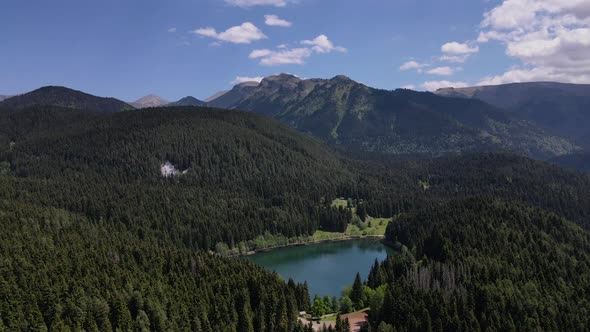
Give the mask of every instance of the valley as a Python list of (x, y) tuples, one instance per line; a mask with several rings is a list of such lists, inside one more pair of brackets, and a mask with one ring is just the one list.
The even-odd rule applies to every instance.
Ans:
[(68, 0), (30, 1), (2, 1), (0, 33), (0, 332), (590, 332), (590, 0), (318, 1), (305, 0), (79, 1)]
[[(350, 153), (360, 154), (364, 153), (387, 154), (402, 158), (427, 158), (464, 153), (487, 152), (509, 152), (523, 154), (536, 159), (545, 160), (561, 156), (584, 153), (587, 148), (584, 137), (588, 135), (584, 121), (584, 108), (587, 103), (580, 94), (584, 91), (582, 87), (572, 92), (572, 96), (560, 92), (547, 104), (556, 105), (564, 115), (564, 121), (547, 118), (530, 100), (516, 101), (507, 108), (482, 94), (461, 94), (459, 90), (441, 90), (435, 94), (402, 89), (390, 91), (371, 88), (341, 75), (328, 79), (301, 79), (287, 73), (264, 78), (261, 82), (244, 82), (206, 103), (190, 96), (172, 103), (153, 95), (145, 96), (144, 103), (138, 102), (127, 104), (118, 100), (108, 111), (138, 108), (203, 106), (252, 112), (272, 117), (304, 133), (310, 134), (337, 149)], [(0, 107), (21, 109), (31, 105), (46, 105), (95, 110), (96, 102), (113, 103), (113, 100), (96, 98), (87, 104), (78, 102), (85, 97), (80, 92), (60, 87), (47, 87), (0, 102)], [(516, 94), (507, 87), (496, 94), (505, 93), (508, 97)], [(528, 111), (514, 112), (513, 108), (522, 104)], [(540, 92), (531, 92), (533, 96), (543, 95), (542, 87)], [(544, 94), (546, 99), (552, 94)], [(570, 101), (559, 103), (561, 99)]]
[(320, 229), (308, 236), (299, 236), (290, 238), (280, 235), (274, 235), (267, 232), (249, 241), (241, 242), (231, 248), (221, 242), (215, 245), (215, 253), (227, 256), (238, 256), (255, 254), (258, 252), (265, 252), (280, 248), (312, 245), (328, 242), (345, 241), (363, 239), (368, 238), (378, 242), (384, 238), (387, 226), (391, 222), (393, 218), (375, 218), (368, 216), (365, 212), (361, 212), (361, 215), (357, 214), (356, 203), (351, 199), (337, 198), (332, 201), (331, 208), (343, 209), (350, 216), (349, 220), (345, 218), (340, 226), (341, 231), (339, 232), (333, 229), (328, 231), (322, 230), (323, 225), (320, 225)]
[[(357, 153), (356, 148), (342, 149), (329, 138), (311, 135), (276, 115), (198, 106), (155, 107), (129, 110), (125, 104), (67, 89), (43, 89), (0, 104), (0, 220), (5, 229), (0, 235), (0, 251), (5, 259), (0, 287), (0, 326), (13, 331), (35, 326), (41, 329), (128, 330), (279, 331), (310, 331), (298, 319), (300, 311), (307, 311), (306, 319), (365, 312), (367, 325), (421, 331), (437, 326), (447, 330), (524, 329), (554, 330), (558, 325), (568, 330), (584, 326), (589, 308), (585, 301), (588, 284), (584, 276), (590, 269), (590, 175), (573, 169), (585, 160), (556, 157), (551, 162), (572, 165), (565, 168), (511, 152), (468, 150), (426, 158), (414, 149), (415, 157), (400, 158), (396, 153)], [(435, 106), (448, 99), (425, 93), (400, 92), (399, 98), (418, 98)], [(475, 126), (482, 118), (453, 110)], [(313, 81), (320, 86), (354, 82), (338, 76), (337, 82)], [(496, 117), (512, 120), (496, 110), (484, 114)], [(106, 112), (94, 108), (106, 102), (110, 105)], [(381, 241), (396, 247), (394, 255)], [(468, 100), (455, 104), (472, 107)]]

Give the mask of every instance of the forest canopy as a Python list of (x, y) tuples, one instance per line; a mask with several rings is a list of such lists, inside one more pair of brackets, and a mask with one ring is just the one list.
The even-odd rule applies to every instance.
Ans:
[[(371, 302), (370, 326), (419, 331), (429, 326), (448, 330), (522, 327), (526, 329), (588, 328), (588, 230), (590, 226), (590, 176), (511, 154), (478, 154), (413, 161), (398, 161), (385, 158), (359, 160), (334, 151), (318, 141), (261, 115), (205, 108), (165, 108), (112, 113), (97, 113), (54, 107), (35, 107), (13, 112), (0, 112), (0, 251), (0, 330), (109, 330), (290, 331), (296, 328), (296, 312), (312, 309), (306, 286), (286, 281), (247, 262), (211, 254), (220, 243), (229, 248), (267, 233), (288, 238), (310, 235), (317, 231), (340, 231), (350, 219), (348, 211), (331, 205), (335, 198), (346, 197), (358, 203), (363, 216), (394, 219), (387, 228), (387, 240), (405, 245), (408, 249), (378, 265), (349, 300), (352, 308)], [(383, 298), (367, 297), (367, 289), (383, 291)]]

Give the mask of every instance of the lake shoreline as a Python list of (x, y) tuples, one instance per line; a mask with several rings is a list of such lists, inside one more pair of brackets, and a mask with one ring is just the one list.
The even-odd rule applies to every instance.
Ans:
[(259, 253), (268, 252), (277, 249), (292, 247), (300, 247), (318, 244), (332, 242), (336, 242), (353, 240), (362, 239), (370, 239), (372, 238), (379, 239), (379, 242), (394, 249), (397, 247), (386, 240), (384, 235), (344, 235), (343, 233), (342, 237), (330, 239), (325, 239), (317, 240), (306, 242), (293, 243), (265, 248), (258, 249), (250, 251), (243, 253), (226, 256), (229, 257), (236, 258), (254, 255)]
[(312, 243), (286, 247), (275, 250), (269, 250), (240, 258), (236, 258), (250, 261), (262, 267), (271, 272), (277, 272), (285, 281), (290, 278), (299, 283), (308, 282), (310, 297), (317, 295), (323, 297), (327, 295), (331, 298), (341, 296), (343, 288), (350, 286), (357, 273), (361, 273), (361, 278), (368, 278), (368, 272), (374, 264), (376, 260), (380, 262), (386, 259), (390, 255), (395, 254), (395, 250), (384, 244), (382, 236), (367, 236), (355, 235), (351, 238), (343, 237), (329, 241), (325, 239)]

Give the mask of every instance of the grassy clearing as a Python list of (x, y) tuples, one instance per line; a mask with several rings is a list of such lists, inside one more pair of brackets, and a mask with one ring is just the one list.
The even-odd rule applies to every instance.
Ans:
[(333, 200), (331, 204), (332, 207), (340, 207), (347, 208), (348, 206), (348, 200), (347, 200), (343, 198), (340, 198)]
[(329, 240), (333, 240), (337, 239), (344, 238), (346, 234), (345, 233), (333, 232), (329, 232), (318, 230), (312, 236), (308, 238), (311, 242)]
[(307, 242), (312, 242), (330, 240), (335, 240), (351, 236), (381, 236), (385, 235), (386, 227), (392, 219), (390, 218), (377, 218), (367, 217), (365, 222), (358, 220), (348, 226), (344, 233), (336, 232), (329, 232), (318, 230), (311, 236), (306, 238)]
[(367, 217), (364, 223), (361, 221), (356, 224), (349, 224), (345, 233), (346, 235), (353, 236), (380, 235), (385, 235), (385, 231), (387, 226), (392, 219), (390, 218), (377, 218)]
[(338, 198), (332, 201), (331, 206), (335, 207), (350, 208), (354, 216), (353, 223), (349, 224), (344, 234), (344, 235), (349, 236), (367, 236), (384, 235), (386, 228), (388, 224), (391, 220), (391, 218), (375, 218), (368, 216), (366, 217), (364, 223), (356, 214), (356, 208), (352, 202), (344, 198)]
[(224, 243), (220, 243), (216, 244), (215, 252), (222, 255), (229, 256), (233, 256), (245, 254), (250, 254), (256, 251), (276, 248), (294, 245), (301, 245), (325, 241), (344, 239), (350, 237), (375, 236), (384, 236), (387, 225), (391, 222), (391, 218), (375, 218), (366, 216), (364, 223), (356, 213), (356, 208), (351, 200), (341, 198), (337, 198), (331, 204), (332, 206), (346, 208), (350, 208), (353, 214), (353, 221), (347, 227), (344, 233), (336, 232), (328, 232), (319, 230), (310, 236), (301, 236), (288, 238), (280, 234), (272, 234), (266, 232), (252, 240), (241, 242), (231, 249)]

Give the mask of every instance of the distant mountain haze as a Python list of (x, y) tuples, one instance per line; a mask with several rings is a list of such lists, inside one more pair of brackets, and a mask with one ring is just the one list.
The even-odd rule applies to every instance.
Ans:
[(545, 129), (554, 134), (569, 138), (586, 148), (590, 148), (590, 85), (584, 84), (572, 84), (548, 82), (534, 82), (530, 83), (519, 83), (491, 86), (484, 86), (454, 89), (450, 88), (437, 90), (436, 95), (478, 99), (503, 109), (513, 114), (520, 119), (531, 122)]
[(556, 164), (562, 167), (575, 169), (586, 172), (590, 172), (590, 151), (585, 153), (579, 153), (567, 155), (559, 156), (549, 160), (549, 162)]
[(28, 93), (6, 99), (0, 102), (0, 108), (17, 110), (39, 105), (64, 107), (74, 109), (85, 110), (97, 112), (115, 112), (134, 109), (134, 107), (120, 100), (113, 98), (107, 98), (94, 96), (83, 92), (63, 87), (53, 86), (46, 86)]
[(170, 102), (158, 96), (153, 94), (149, 94), (139, 99), (134, 102), (130, 103), (133, 106), (137, 108), (141, 108), (158, 107), (166, 105), (170, 103)]
[(225, 108), (229, 109), (233, 107), (252, 92), (259, 84), (258, 82), (244, 82), (234, 86), (232, 89), (224, 93), (219, 93), (218, 92), (219, 96), (209, 101), (207, 106), (220, 108)]
[(226, 93), (230, 91), (231, 90), (223, 90), (225, 91), (220, 91), (204, 99), (205, 102), (209, 102), (220, 97)]
[(0, 101), (2, 101), (9, 98), (13, 97), (13, 95), (0, 95)]
[(498, 107), (508, 109), (513, 108), (526, 102), (533, 98), (552, 97), (552, 98), (573, 97), (582, 97), (590, 95), (590, 84), (575, 84), (551, 82), (529, 82), (525, 83), (514, 83), (498, 85), (479, 86), (462, 88), (445, 88), (437, 90), (435, 94), (443, 96), (471, 98), (477, 98)]

